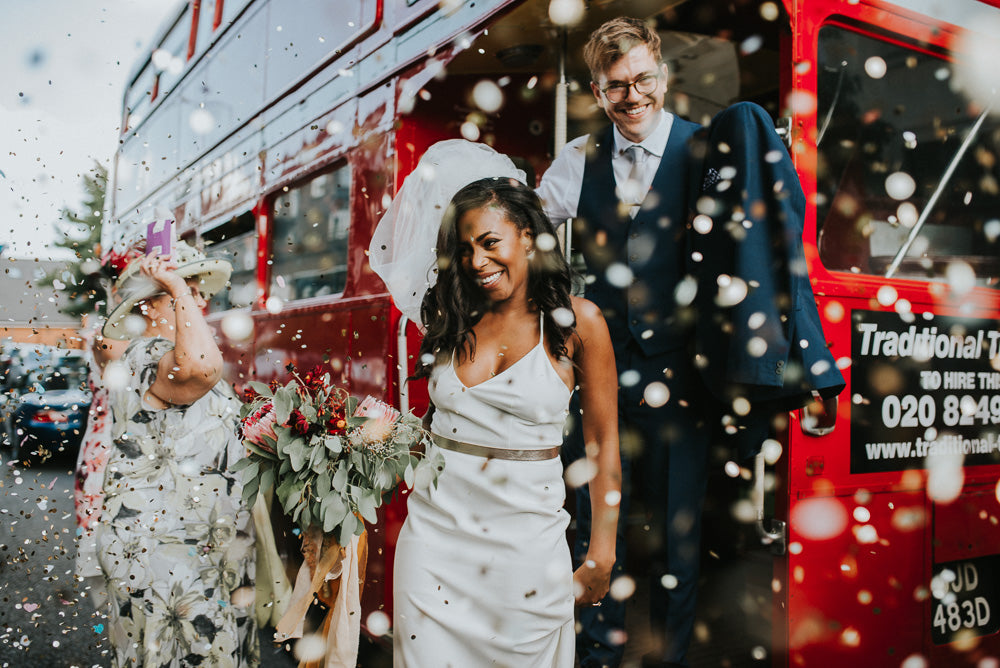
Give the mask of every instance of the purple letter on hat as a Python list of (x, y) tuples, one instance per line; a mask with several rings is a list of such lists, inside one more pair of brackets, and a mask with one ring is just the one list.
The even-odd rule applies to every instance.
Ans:
[(173, 220), (164, 220), (154, 221), (148, 224), (147, 228), (146, 255), (169, 255), (171, 252), (172, 228)]

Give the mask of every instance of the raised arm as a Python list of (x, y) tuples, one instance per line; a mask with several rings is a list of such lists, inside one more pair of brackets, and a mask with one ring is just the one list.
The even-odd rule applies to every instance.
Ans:
[(588, 460), (597, 467), (589, 484), (593, 518), (589, 546), (585, 563), (573, 574), (578, 587), (577, 605), (596, 604), (608, 591), (615, 558), (616, 535), (621, 487), (617, 406), (618, 382), (613, 350), (606, 323), (598, 307), (588, 300), (573, 298), (573, 306), (577, 321), (577, 336), (572, 353), (577, 373), (577, 383), (580, 389), (583, 435)]
[(174, 263), (164, 258), (145, 258), (140, 270), (161, 285), (171, 299), (162, 313), (167, 322), (161, 325), (167, 329), (173, 328), (174, 348), (163, 356), (158, 365), (157, 378), (144, 398), (156, 408), (165, 408), (169, 405), (183, 405), (192, 403), (209, 392), (222, 377), (223, 359), (212, 330), (207, 323), (202, 312), (205, 302), (197, 290), (197, 282), (192, 280), (190, 284), (173, 271)]

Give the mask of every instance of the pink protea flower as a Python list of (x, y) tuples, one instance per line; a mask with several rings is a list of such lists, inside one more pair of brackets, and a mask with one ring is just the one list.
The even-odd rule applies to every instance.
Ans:
[(391, 406), (369, 395), (357, 406), (354, 413), (355, 417), (368, 417), (369, 419), (362, 428), (364, 435), (368, 441), (377, 442), (386, 440), (391, 433), (394, 424), (400, 416), (400, 412)]
[[(268, 401), (251, 414), (245, 418), (242, 424), (243, 440), (252, 443), (258, 447), (271, 453), (275, 452), (273, 445), (277, 440), (277, 436), (274, 430), (276, 416), (273, 403)], [(272, 439), (269, 443), (265, 437)]]

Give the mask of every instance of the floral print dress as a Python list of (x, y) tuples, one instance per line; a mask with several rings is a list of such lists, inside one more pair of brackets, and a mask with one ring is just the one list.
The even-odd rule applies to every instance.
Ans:
[(92, 398), (86, 430), (82, 439), (75, 472), (74, 499), (78, 541), (78, 554), (76, 564), (76, 574), (82, 578), (95, 577), (101, 574), (97, 559), (94, 529), (99, 519), (103, 502), (103, 486), (104, 472), (110, 452), (110, 418), (107, 408), (107, 391), (101, 379), (102, 371), (90, 351), (95, 331), (90, 330), (83, 335), (89, 370), (88, 384), (92, 394)]
[(239, 402), (223, 380), (194, 404), (153, 411), (140, 399), (155, 381), (158, 361), (174, 345), (163, 338), (134, 340), (122, 358), (133, 375), (128, 387), (109, 392), (113, 445), (104, 480), (105, 505), (97, 532), (99, 557), (110, 597), (108, 628), (116, 667), (147, 666), (157, 668), (256, 666), (259, 662), (254, 606), (254, 550), (250, 511), (242, 504), (239, 478), (227, 470), (242, 457), (242, 446), (236, 434)]

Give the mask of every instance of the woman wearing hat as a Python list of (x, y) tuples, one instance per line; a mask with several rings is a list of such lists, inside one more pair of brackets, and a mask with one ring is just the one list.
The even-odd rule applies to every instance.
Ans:
[(115, 339), (135, 338), (121, 359), (126, 377), (120, 384), (109, 383), (113, 447), (104, 482), (105, 504), (97, 535), (100, 564), (106, 580), (110, 600), (109, 631), (115, 666), (258, 665), (259, 655), (253, 609), (254, 562), (249, 510), (242, 504), (240, 480), (228, 470), (243, 454), (236, 432), (239, 401), (222, 378), (222, 355), (202, 314), (206, 298), (226, 285), (232, 267), (224, 261), (206, 259), (203, 254), (182, 242), (170, 257), (147, 256), (130, 263), (119, 282), (120, 301), (104, 325), (104, 337)]
[[(74, 476), (74, 500), (77, 528), (77, 546), (76, 573), (98, 610), (103, 610), (106, 599), (104, 580), (98, 561), (94, 532), (101, 515), (104, 497), (103, 492), (104, 473), (111, 448), (111, 426), (107, 403), (107, 390), (103, 382), (103, 373), (108, 364), (120, 358), (127, 347), (128, 341), (105, 339), (101, 333), (105, 319), (96, 313), (89, 313), (84, 316), (84, 324), (80, 332), (88, 368), (88, 384), (92, 398), (85, 432), (81, 440)], [(113, 281), (117, 281), (128, 262), (142, 256), (142, 249), (131, 248), (123, 253), (109, 252), (102, 259), (99, 269), (87, 277), (105, 294), (115, 295)], [(101, 316), (106, 312), (102, 307)]]

